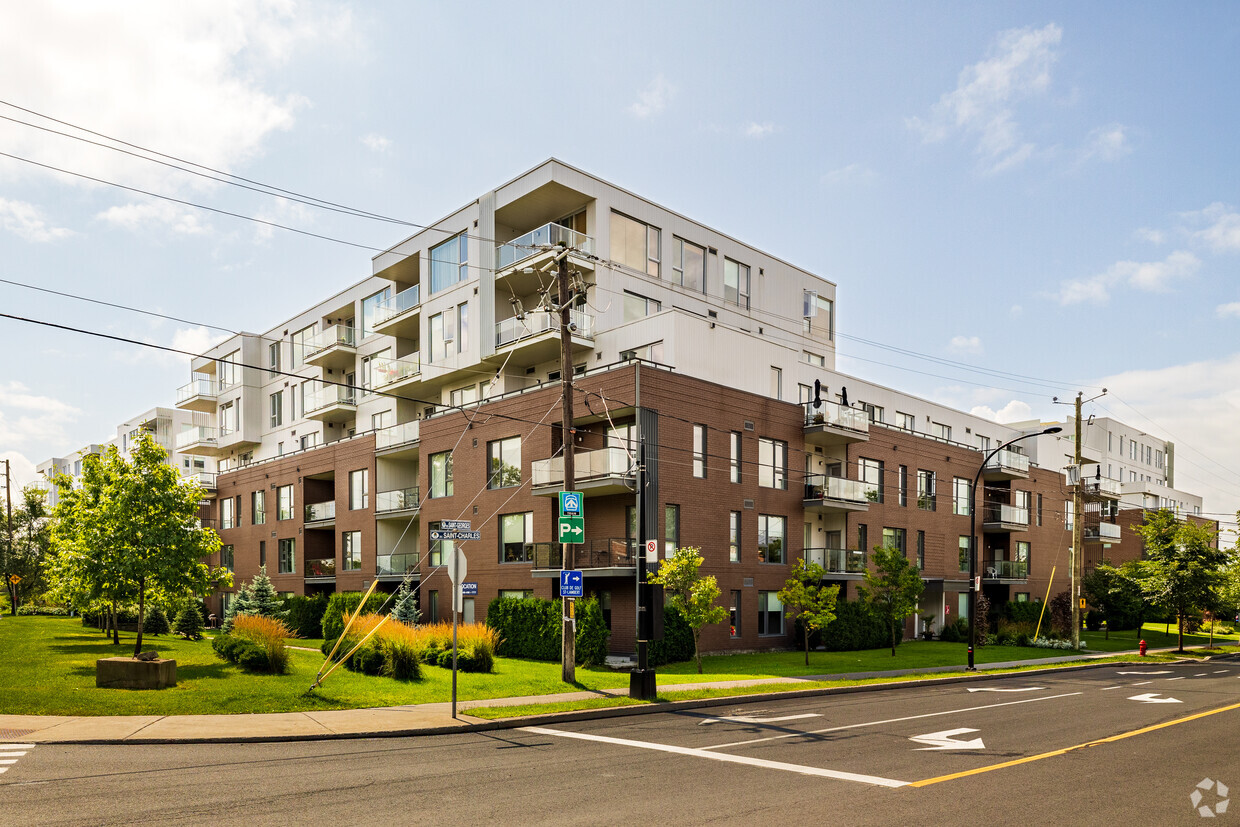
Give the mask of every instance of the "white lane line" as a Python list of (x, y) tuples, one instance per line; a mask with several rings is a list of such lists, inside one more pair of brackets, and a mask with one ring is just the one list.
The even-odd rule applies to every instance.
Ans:
[(1045, 701), (1084, 694), (1083, 692), (1074, 692), (1057, 695), (1018, 700), (944, 711), (869, 722), (795, 733), (791, 733), (709, 746), (700, 748), (704, 750), (714, 750), (765, 742), (852, 729), (967, 712)]
[(0, 759), (0, 765), (11, 765), (17, 763), (17, 759)]
[(1166, 679), (1167, 681), (1171, 681), (1180, 680), (1184, 679), (1184, 676), (1180, 676), (1178, 677)]
[(1228, 670), (1217, 670), (1212, 674), (1222, 674), (1227, 673), (1230, 671)]
[(20, 751), (18, 752), (0, 752), (0, 758), (18, 758), (23, 756), (27, 754), (26, 751)]
[(1201, 676), (1205, 676), (1209, 673), (1196, 673), (1194, 676), (1196, 677)]
[(1106, 691), (1115, 689), (1122, 688), (1122, 685), (1113, 685), (1115, 686), (1110, 686), (1102, 688), (1101, 689), (1100, 691)]
[(747, 757), (683, 747), (538, 727), (525, 727), (522, 731), (543, 735), (562, 737), (658, 751), (756, 767), (786, 771), (805, 775), (829, 778), (887, 787), (905, 787), (909, 782), (880, 777)]
[(1152, 681), (1145, 681), (1141, 682), (1135, 682), (1129, 685), (1132, 686), (1139, 686), (1146, 685), (1152, 683)]

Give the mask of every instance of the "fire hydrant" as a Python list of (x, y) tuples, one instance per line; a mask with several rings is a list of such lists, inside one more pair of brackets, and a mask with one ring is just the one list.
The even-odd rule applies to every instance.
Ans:
[(1147, 649), (1146, 641), (1143, 639), (1139, 641), (1139, 653), (1143, 658), (1146, 654), (1146, 647)]

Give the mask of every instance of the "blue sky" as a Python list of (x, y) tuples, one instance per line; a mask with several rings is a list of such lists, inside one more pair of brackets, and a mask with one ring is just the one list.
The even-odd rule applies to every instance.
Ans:
[[(1231, 513), (1240, 505), (1240, 281), (1240, 165), (1235, 158), (1240, 9), (1232, 4), (773, 4), (708, 3), (534, 4), (137, 3), (119, 7), (53, 2), (8, 12), (0, 38), (0, 101), (276, 186), (414, 222), (429, 222), (546, 158), (558, 157), (834, 280), (839, 286), (839, 367), (892, 386), (1004, 418), (1063, 416), (1049, 399), (1104, 385), (1113, 392), (1091, 408), (1177, 441), (1179, 487), (1206, 494), (1208, 511)], [(0, 276), (236, 329), (262, 330), (369, 272), (369, 252), (145, 197), (0, 156)], [(0, 319), (0, 451), (28, 478), (34, 463), (106, 437), (126, 417), (171, 399), (188, 374), (183, 360)], [(404, 237), (398, 225), (355, 219), (227, 187), (7, 121), (0, 121), (0, 152), (378, 248)], [(158, 343), (202, 347), (208, 331), (0, 285), (2, 311), (106, 330)], [(49, 122), (1, 105), (0, 115), (55, 127)], [(1001, 380), (941, 360), (1016, 374)]]

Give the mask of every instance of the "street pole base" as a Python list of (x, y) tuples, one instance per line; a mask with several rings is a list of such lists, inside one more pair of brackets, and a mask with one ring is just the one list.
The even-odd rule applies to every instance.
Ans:
[(656, 680), (656, 673), (654, 669), (634, 669), (630, 674), (630, 684), (629, 697), (634, 700), (651, 701), (657, 697)]

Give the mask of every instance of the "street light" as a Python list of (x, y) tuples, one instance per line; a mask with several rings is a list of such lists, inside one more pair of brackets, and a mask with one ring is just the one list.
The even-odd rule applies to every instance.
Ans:
[(998, 453), (1013, 444), (1024, 439), (1044, 435), (1059, 433), (1063, 428), (1054, 426), (1037, 433), (1031, 433), (1016, 437), (1001, 444), (987, 454), (976, 473), (970, 488), (970, 524), (968, 622), (969, 629), (968, 644), (968, 671), (975, 671), (974, 654), (976, 635), (977, 546), (976, 529), (976, 486), (989, 460)]

